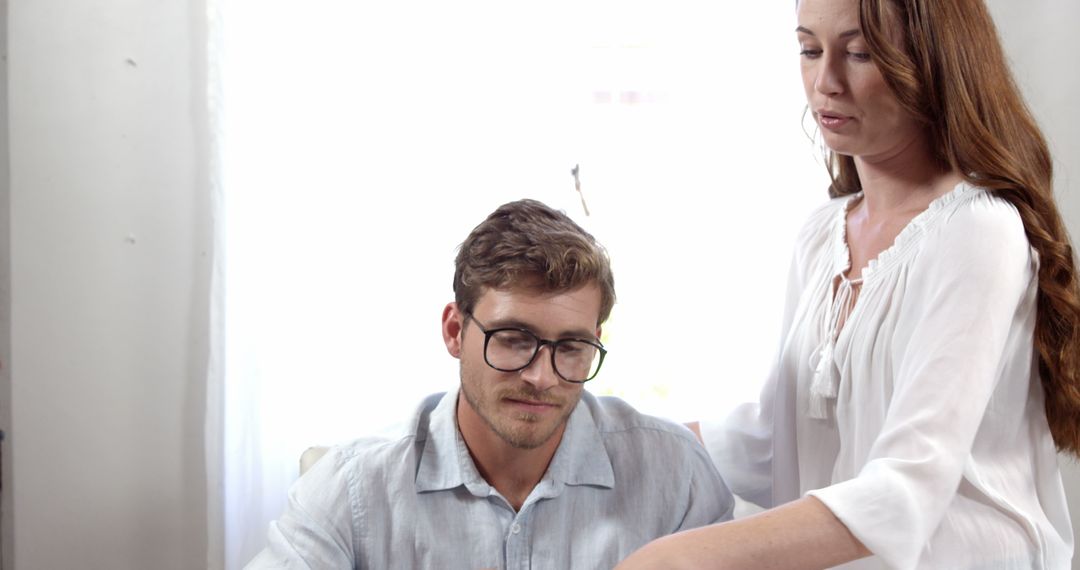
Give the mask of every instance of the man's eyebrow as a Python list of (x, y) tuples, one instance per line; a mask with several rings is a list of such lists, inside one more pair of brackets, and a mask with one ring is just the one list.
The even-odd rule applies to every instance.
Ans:
[(516, 319), (509, 318), (511, 319), (494, 319), (484, 323), (488, 329), (503, 328), (517, 328), (532, 331), (532, 327), (526, 322)]
[(584, 339), (587, 340), (598, 340), (594, 331), (587, 331), (583, 329), (578, 330), (566, 331), (560, 335), (560, 338)]
[[(523, 329), (539, 336), (541, 336), (532, 325), (523, 321), (516, 319), (496, 319), (489, 323), (486, 323), (489, 331), (498, 328), (510, 328)], [(592, 339), (596, 338), (594, 331), (581, 329), (563, 331), (555, 338), (577, 338)]]
[[(861, 35), (861, 30), (857, 28), (841, 32), (843, 33), (839, 34), (839, 38), (844, 39), (852, 37)], [(815, 33), (809, 29), (803, 26), (799, 26), (795, 29), (797, 33), (801, 33), (816, 37)]]

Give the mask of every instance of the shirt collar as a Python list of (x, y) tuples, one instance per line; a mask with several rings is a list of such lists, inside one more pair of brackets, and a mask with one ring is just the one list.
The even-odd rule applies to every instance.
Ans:
[(479, 474), (457, 427), (456, 408), (459, 390), (455, 389), (445, 394), (431, 413), (427, 426), (426, 440), (420, 458), (416, 479), (416, 487), (418, 492), (446, 490), (466, 485), (472, 490), (486, 486), (490, 487)]
[[(458, 393), (457, 389), (446, 393), (431, 413), (416, 478), (417, 492), (448, 490), (465, 485), (474, 495), (485, 496), (495, 493), (494, 489), (481, 477), (457, 427), (456, 412)], [(583, 391), (581, 399), (571, 414), (558, 449), (538, 487), (551, 487), (550, 493), (557, 494), (562, 485), (594, 485), (607, 488), (614, 487), (614, 475), (612, 466), (592, 412), (595, 407), (595, 397)]]
[(594, 485), (607, 488), (614, 488), (614, 473), (608, 453), (592, 412), (597, 408), (595, 397), (583, 390), (581, 398), (570, 417), (561, 442), (550, 464), (545, 478), (568, 485)]

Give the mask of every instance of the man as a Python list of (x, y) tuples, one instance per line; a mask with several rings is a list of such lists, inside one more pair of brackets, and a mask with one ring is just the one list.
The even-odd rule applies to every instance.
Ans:
[(652, 538), (730, 518), (733, 500), (700, 444), (684, 426), (639, 414), (619, 399), (594, 397), (581, 387), (596, 376), (607, 353), (599, 341), (601, 323), (608, 317), (616, 297), (607, 253), (570, 218), (536, 201), (524, 200), (503, 205), (472, 231), (458, 252), (454, 282), (455, 300), (442, 311), (442, 332), (448, 352), (461, 361), (459, 389), (425, 399), (403, 435), (389, 439), (363, 439), (332, 450), (292, 487), (287, 513), (270, 528), (269, 545), (247, 568), (610, 568)]

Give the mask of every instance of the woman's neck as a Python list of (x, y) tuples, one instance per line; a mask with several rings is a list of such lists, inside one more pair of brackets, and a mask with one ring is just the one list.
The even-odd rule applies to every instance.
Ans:
[(860, 278), (864, 267), (894, 243), (896, 238), (912, 219), (928, 208), (935, 199), (947, 193), (963, 179), (959, 174), (943, 166), (921, 147), (910, 147), (889, 157), (855, 157), (855, 163), (864, 195), (847, 213), (846, 227), (850, 269), (847, 276), (850, 280)]
[(949, 192), (962, 180), (962, 176), (933, 157), (923, 141), (914, 141), (898, 152), (884, 157), (855, 157), (855, 163), (863, 193), (863, 207), (870, 217), (885, 216), (922, 211), (935, 199)]

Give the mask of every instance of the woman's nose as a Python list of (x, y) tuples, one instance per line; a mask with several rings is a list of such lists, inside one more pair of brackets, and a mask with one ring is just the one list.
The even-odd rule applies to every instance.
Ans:
[(841, 67), (843, 63), (841, 58), (823, 54), (818, 67), (817, 74), (814, 84), (815, 90), (822, 94), (830, 97), (842, 93), (844, 89), (844, 85)]

